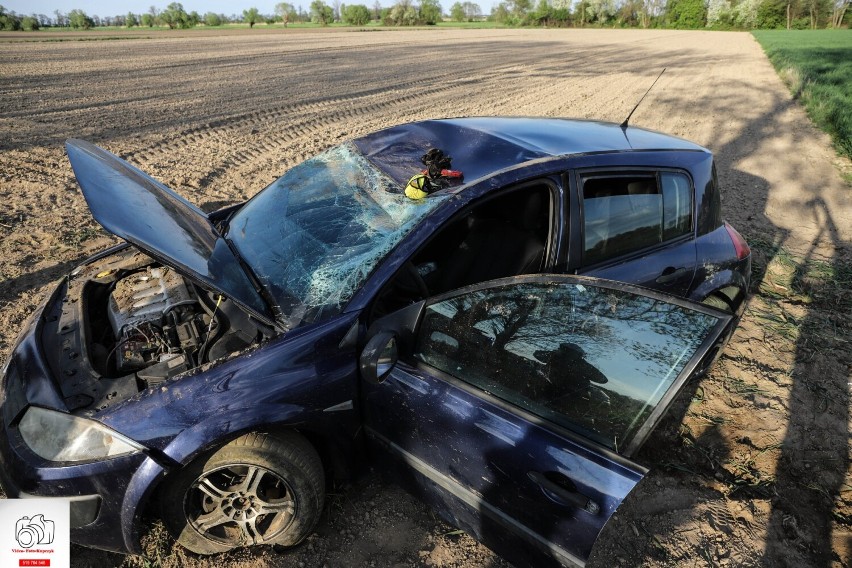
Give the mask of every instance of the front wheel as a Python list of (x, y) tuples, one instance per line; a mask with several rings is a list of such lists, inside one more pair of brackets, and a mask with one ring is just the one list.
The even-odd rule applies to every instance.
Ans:
[(296, 545), (314, 529), (322, 510), (324, 499), (324, 476), (321, 461), (313, 447), (301, 435), (287, 432), (277, 434), (251, 433), (236, 439), (195, 461), (178, 473), (164, 491), (162, 508), (163, 520), (179, 544), (198, 554), (212, 554), (240, 547), (262, 544)]

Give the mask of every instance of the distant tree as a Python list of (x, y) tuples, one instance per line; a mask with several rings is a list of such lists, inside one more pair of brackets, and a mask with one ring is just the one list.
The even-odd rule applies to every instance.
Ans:
[(198, 25), (201, 21), (201, 17), (197, 11), (193, 11), (188, 14), (188, 22), (190, 27), (194, 27)]
[(282, 2), (275, 5), (275, 13), (281, 20), (285, 26), (296, 17), (296, 13), (295, 9), (293, 5), (285, 2)]
[(508, 8), (505, 2), (500, 2), (497, 6), (493, 8), (490, 17), (492, 21), (503, 24), (504, 23), (509, 23), (511, 16), (509, 12)]
[(243, 11), (243, 22), (248, 23), (251, 29), (260, 19), (260, 15), (258, 10), (256, 7), (252, 7)]
[(171, 29), (180, 28), (184, 29), (192, 27), (195, 25), (189, 15), (184, 9), (181, 3), (173, 2), (159, 15), (160, 20), (164, 23)]
[(222, 23), (222, 19), (218, 14), (211, 12), (207, 12), (204, 17), (204, 21), (205, 25), (212, 27), (220, 26)]
[(668, 25), (672, 27), (690, 29), (702, 28), (706, 26), (707, 16), (707, 11), (703, 0), (669, 0), (666, 9), (666, 20)]
[(0, 30), (9, 31), (13, 31), (21, 29), (21, 19), (13, 12), (6, 12), (5, 8), (0, 4)]
[(314, 0), (310, 6), (310, 10), (311, 22), (318, 23), (323, 26), (327, 26), (332, 21), (334, 16), (332, 8), (324, 3), (322, 0)]
[(429, 25), (434, 25), (442, 20), (442, 8), (438, 0), (421, 0), (418, 15), (419, 23)]
[(756, 26), (761, 29), (778, 29), (786, 27), (786, 0), (762, 0), (758, 6)]
[(371, 17), (370, 11), (366, 6), (358, 4), (359, 5), (348, 5), (343, 8), (343, 18), (345, 22), (351, 25), (361, 26), (365, 25), (370, 21)]
[(21, 18), (21, 29), (25, 31), (36, 31), (39, 29), (40, 25), (37, 17), (30, 15), (32, 16), (25, 16)]
[(588, 11), (589, 4), (589, 0), (579, 0), (574, 7), (574, 19), (575, 23), (582, 27), (589, 23), (589, 9)]
[(507, 6), (514, 19), (519, 22), (523, 21), (532, 7), (532, 0), (507, 0)]
[(743, 0), (734, 6), (733, 13), (734, 22), (736, 27), (748, 29), (754, 29), (757, 22), (757, 13), (761, 0)]
[(146, 13), (141, 15), (140, 22), (142, 26), (153, 27), (155, 23), (155, 18), (150, 13)]
[(392, 6), (383, 19), (383, 24), (391, 26), (412, 26), (418, 24), (418, 12), (410, 0), (399, 0)]
[(470, 22), (481, 17), (482, 13), (481, 7), (477, 4), (469, 1), (465, 1), (462, 5), (466, 19)]
[(382, 12), (382, 8), (381, 4), (379, 0), (375, 0), (373, 5), (372, 18), (375, 20), (381, 20)]
[(458, 22), (466, 21), (466, 16), (462, 5), (460, 2), (456, 2), (450, 7), (450, 11), (449, 13), (451, 20)]
[(77, 9), (69, 11), (68, 18), (70, 27), (74, 29), (90, 29), (94, 24), (94, 22), (84, 11)]
[(616, 15), (618, 23), (623, 26), (636, 27), (639, 25), (642, 18), (642, 13), (644, 8), (644, 4), (642, 0), (626, 0), (617, 8)]
[(835, 0), (834, 3), (831, 18), (831, 26), (834, 28), (840, 28), (846, 15), (850, 4), (850, 0)]
[[(539, 0), (535, 10), (527, 16), (527, 21), (541, 26), (556, 27), (564, 27), (571, 24), (571, 14), (569, 6), (567, 2), (553, 2), (549, 0)], [(637, 2), (642, 0), (625, 0), (625, 4), (632, 2)]]
[(552, 11), (551, 5), (549, 4), (548, 0), (539, 0), (538, 4), (531, 15), (531, 20), (540, 25), (547, 25), (551, 19)]
[(330, 6), (332, 7), (334, 20), (339, 22), (342, 18), (342, 13), (341, 8), (342, 4), (341, 0), (331, 0)]
[(125, 26), (129, 28), (133, 27), (138, 25), (138, 21), (135, 15), (131, 12), (129, 12), (125, 17)]
[(172, 3), (163, 11), (159, 15), (159, 20), (171, 29), (179, 27), (181, 18), (186, 17), (186, 13), (181, 4), (176, 3)]
[(733, 14), (730, 0), (709, 0), (707, 7), (707, 26), (715, 28), (727, 28), (733, 26)]
[(804, 8), (807, 13), (811, 29), (816, 29), (820, 27), (825, 27), (832, 23), (833, 12), (834, 6), (831, 0), (804, 0)]

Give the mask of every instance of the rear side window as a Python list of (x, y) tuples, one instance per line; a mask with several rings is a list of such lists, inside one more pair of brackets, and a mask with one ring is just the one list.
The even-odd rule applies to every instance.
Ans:
[(582, 191), (584, 218), (584, 264), (591, 264), (656, 245), (689, 233), (692, 229), (692, 187), (689, 178), (684, 174), (673, 172), (639, 174), (591, 175), (582, 180)]

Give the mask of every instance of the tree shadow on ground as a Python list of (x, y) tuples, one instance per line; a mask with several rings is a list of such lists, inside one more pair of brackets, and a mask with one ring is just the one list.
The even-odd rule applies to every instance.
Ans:
[[(852, 502), (844, 498), (849, 460), (848, 452), (849, 394), (848, 371), (852, 358), (848, 344), (852, 298), (849, 287), (852, 282), (852, 266), (843, 263), (835, 257), (850, 244), (842, 241), (829, 209), (822, 199), (816, 198), (806, 204), (820, 222), (823, 229), (813, 243), (812, 250), (796, 263), (791, 281), (794, 292), (813, 302), (804, 320), (800, 322), (788, 409), (789, 419), (776, 469), (764, 562), (767, 566), (832, 566), (837, 560), (848, 564), (852, 550), (852, 532), (847, 531), (852, 521)], [(821, 238), (829, 239), (837, 253), (834, 258), (825, 260), (814, 256), (813, 251)], [(835, 531), (836, 525), (845, 525), (846, 531)]]

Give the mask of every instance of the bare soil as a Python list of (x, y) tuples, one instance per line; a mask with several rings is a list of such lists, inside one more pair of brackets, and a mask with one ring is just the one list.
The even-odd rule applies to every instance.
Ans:
[[(839, 173), (851, 167), (837, 158), (826, 136), (815, 130), (749, 34), (671, 31), (541, 30), (439, 30), (302, 32), (134, 33), (118, 41), (75, 41), (103, 35), (29, 34), (25, 37), (63, 41), (20, 42), (23, 34), (0, 34), (0, 280), (0, 351), (5, 359), (21, 323), (54, 281), (89, 254), (113, 242), (91, 219), (65, 156), (62, 142), (71, 137), (87, 139), (120, 155), (209, 211), (251, 196), (291, 166), (341, 140), (403, 121), (461, 115), (569, 116), (621, 122), (663, 67), (668, 69), (632, 119), (632, 123), (694, 140), (716, 152), (725, 215), (754, 246), (754, 294), (740, 328), (711, 374), (691, 384), (639, 456), (652, 470), (604, 530), (592, 556), (591, 566), (852, 566), (852, 480), (849, 455), (852, 292), (852, 190)], [(72, 554), (74, 566), (254, 567), (259, 566), (427, 566), (498, 567), (506, 564), (472, 539), (437, 520), (428, 509), (374, 474), (332, 494), (321, 524), (307, 542), (292, 550), (260, 549), (201, 559), (188, 556), (155, 524), (145, 541), (146, 557), (126, 557), (76, 547)]]

